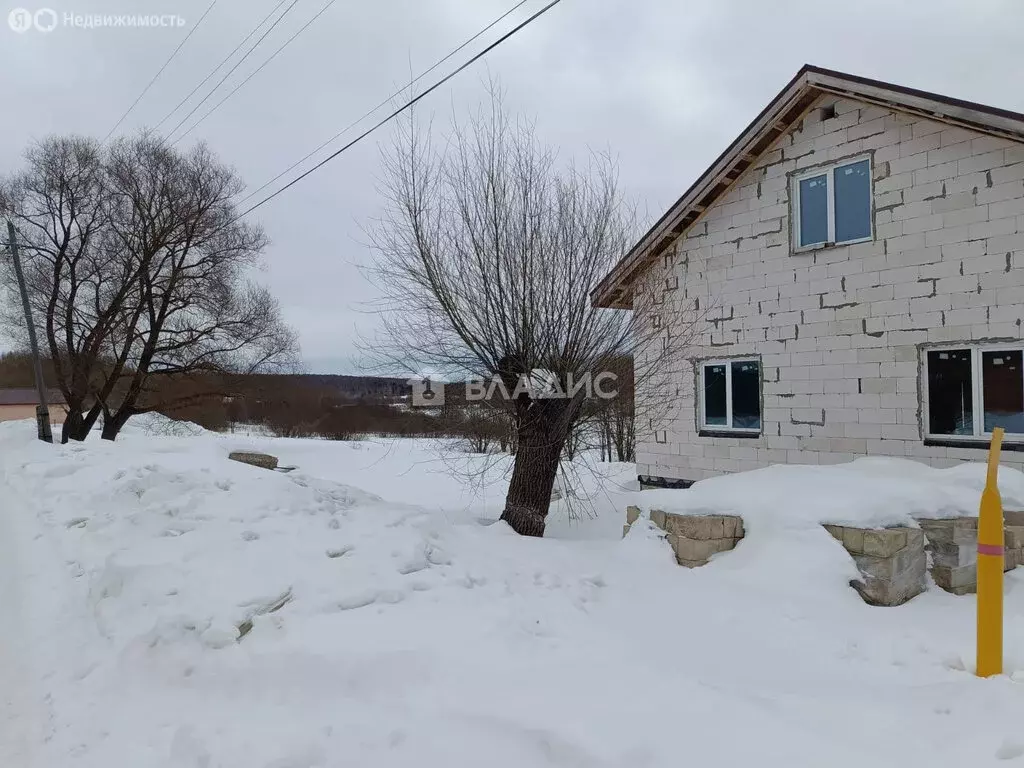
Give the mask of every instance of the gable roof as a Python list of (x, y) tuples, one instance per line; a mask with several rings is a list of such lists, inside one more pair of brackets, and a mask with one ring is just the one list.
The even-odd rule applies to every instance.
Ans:
[[(0, 388), (0, 406), (11, 405), (38, 405), (39, 399), (35, 388)], [(47, 394), (49, 403), (59, 405), (64, 404), (64, 399), (60, 390), (50, 389)]]
[(642, 269), (671, 245), (681, 235), (782, 135), (799, 120), (815, 100), (825, 92), (847, 97), (1017, 141), (1024, 142), (1024, 114), (1010, 111), (805, 64), (796, 75), (677, 201), (632, 248), (591, 293), (591, 301), (596, 307), (632, 308), (632, 284)]

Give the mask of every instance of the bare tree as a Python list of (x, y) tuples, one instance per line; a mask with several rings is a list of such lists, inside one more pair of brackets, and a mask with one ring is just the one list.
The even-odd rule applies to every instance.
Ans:
[[(45, 320), (45, 336), (69, 413), (62, 438), (84, 440), (101, 414), (104, 418), (103, 438), (113, 439), (133, 414), (182, 406), (181, 397), (169, 403), (154, 378), (223, 372), (244, 373), (294, 365), (298, 353), (294, 335), (281, 319), (277, 304), (266, 290), (245, 280), (245, 271), (257, 263), (267, 242), (260, 229), (239, 221), (231, 199), (243, 189), (239, 178), (201, 145), (184, 154), (145, 134), (104, 146), (83, 137), (50, 138), (26, 152), (27, 169), (0, 185), (0, 212), (13, 218), (26, 239), (26, 264), (31, 302)], [(186, 399), (205, 397), (211, 393), (192, 393)], [(7, 318), (9, 327), (17, 328), (16, 318)]]
[(187, 154), (179, 154), (157, 139), (144, 136), (117, 142), (110, 151), (107, 171), (118, 194), (112, 202), (111, 229), (118, 245), (138, 267), (137, 290), (130, 293), (124, 307), (132, 332), (121, 347), (112, 350), (118, 360), (117, 383), (101, 400), (104, 412), (103, 439), (113, 439), (132, 415), (179, 404), (153, 400), (154, 377), (182, 377), (199, 372), (248, 373), (278, 369), (291, 370), (296, 362), (297, 344), (294, 333), (281, 320), (278, 304), (266, 289), (245, 281), (245, 271), (257, 263), (267, 241), (260, 228), (238, 221), (232, 199), (245, 188), (233, 170), (219, 163), (202, 144)]
[[(125, 334), (120, 307), (127, 293), (134, 289), (135, 272), (120, 255), (107, 248), (108, 192), (100, 143), (81, 137), (48, 138), (26, 151), (26, 170), (0, 184), (0, 213), (16, 222), (24, 242), (26, 280), (34, 314), (43, 324), (43, 334), (68, 411), (63, 430), (62, 439), (84, 439), (100, 411), (94, 395), (102, 374), (109, 340), (118, 333)], [(15, 310), (16, 283), (6, 263), (2, 282), (7, 292), (3, 322), (18, 341), (25, 332), (23, 319)]]
[[(644, 307), (654, 294), (637, 295), (638, 312), (595, 309), (589, 293), (634, 242), (633, 212), (620, 198), (614, 165), (607, 156), (593, 156), (587, 164), (558, 163), (554, 151), (540, 143), (530, 122), (510, 118), (495, 91), (491, 105), (464, 125), (456, 123), (442, 150), (435, 148), (430, 133), (410, 121), (383, 156), (384, 184), (389, 208), (372, 229), (372, 240), (379, 257), (370, 271), (385, 297), (382, 303), (384, 335), (372, 348), (384, 364), (417, 366), (445, 372), (452, 376), (499, 380), (512, 397), (511, 409), (516, 433), (516, 454), (502, 518), (521, 534), (541, 536), (564, 446), (583, 410), (586, 391), (573, 385), (612, 369), (613, 362), (642, 349), (636, 373), (666, 397), (671, 367), (670, 359), (681, 351), (684, 334), (669, 338), (663, 328), (684, 330), (693, 324), (682, 317), (655, 327)], [(539, 375), (567, 397), (543, 397), (522, 383)]]

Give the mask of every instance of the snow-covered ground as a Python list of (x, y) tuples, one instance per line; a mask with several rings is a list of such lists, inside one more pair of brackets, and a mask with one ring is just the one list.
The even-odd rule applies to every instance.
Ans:
[[(599, 516), (572, 523), (560, 505), (544, 540), (522, 539), (494, 520), (502, 508), (504, 461), (446, 453), (430, 440), (328, 442), (162, 430), (133, 424), (117, 442), (48, 447), (34, 440), (31, 422), (0, 424), (0, 686), (0, 767), (331, 768), (341, 766), (640, 768), (647, 766), (1024, 766), (1024, 568), (1006, 579), (1007, 676), (983, 681), (972, 676), (975, 602), (933, 589), (897, 609), (869, 608), (846, 584), (855, 573), (851, 559), (819, 522), (903, 522), (911, 515), (972, 513), (984, 474), (979, 466), (938, 472), (906, 462), (868, 460), (837, 468), (783, 467), (700, 483), (689, 491), (635, 493), (630, 465), (595, 465), (601, 477), (582, 469), (579, 482)], [(676, 567), (669, 548), (643, 520), (621, 540), (624, 507), (639, 500), (645, 506), (740, 512), (747, 521), (747, 538), (700, 570)], [(229, 450), (268, 450), (296, 471), (276, 474), (226, 460)], [(1005, 499), (1024, 503), (1024, 476), (1004, 468), (1000, 482)]]

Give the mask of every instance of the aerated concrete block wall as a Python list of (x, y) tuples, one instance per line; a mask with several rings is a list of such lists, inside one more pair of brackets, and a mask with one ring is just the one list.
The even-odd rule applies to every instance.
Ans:
[[(641, 277), (665, 307), (704, 311), (691, 360), (674, 372), (675, 392), (670, 418), (638, 423), (638, 475), (687, 481), (779, 463), (839, 463), (864, 455), (907, 456), (939, 467), (985, 458), (984, 448), (924, 445), (919, 376), (923, 350), (932, 345), (990, 340), (1015, 341), (1024, 337), (1024, 145), (849, 99), (823, 95), (792, 132), (786, 134)], [(872, 156), (874, 241), (795, 254), (790, 247), (790, 175), (865, 152)], [(752, 438), (700, 436), (694, 373), (702, 358), (758, 357), (762, 368), (762, 434)], [(1024, 468), (1024, 453), (1003, 452), (1003, 463)], [(835, 117), (821, 121), (820, 108), (834, 103)]]

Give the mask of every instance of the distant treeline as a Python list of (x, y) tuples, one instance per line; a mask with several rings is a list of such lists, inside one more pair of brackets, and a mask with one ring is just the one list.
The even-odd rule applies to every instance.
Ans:
[[(466, 402), (465, 384), (446, 384), (444, 403), (433, 408), (412, 408), (409, 381), (403, 378), (317, 374), (235, 375), (192, 374), (184, 377), (164, 377), (159, 389), (146, 394), (154, 403), (181, 402), (180, 407), (159, 410), (172, 418), (193, 422), (213, 431), (228, 431), (239, 425), (255, 425), (281, 437), (317, 437), (344, 441), (368, 434), (398, 437), (453, 438), (463, 440), (467, 450), (474, 452), (515, 452), (516, 447), (511, 408), (504, 402)], [(591, 401), (579, 431), (565, 447), (570, 455), (580, 448), (599, 447), (607, 460), (633, 460), (633, 411), (632, 370), (627, 360), (619, 372), (624, 396), (612, 401)], [(23, 353), (0, 354), (0, 387), (33, 387), (34, 381), (30, 356)], [(50, 361), (44, 361), (44, 376), (51, 387), (55, 381)]]

